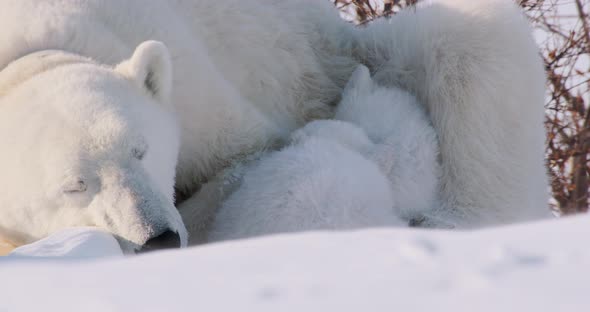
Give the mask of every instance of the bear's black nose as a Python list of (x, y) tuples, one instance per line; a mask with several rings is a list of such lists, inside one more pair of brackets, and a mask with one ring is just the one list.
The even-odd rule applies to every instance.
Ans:
[(147, 241), (141, 248), (140, 252), (146, 252), (158, 250), (162, 249), (179, 248), (181, 245), (180, 241), (180, 237), (178, 233), (168, 230), (161, 234)]

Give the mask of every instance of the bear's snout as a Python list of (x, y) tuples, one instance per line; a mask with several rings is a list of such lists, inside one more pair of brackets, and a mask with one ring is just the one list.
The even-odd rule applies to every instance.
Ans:
[(187, 245), (188, 236), (183, 222), (178, 212), (166, 194), (155, 185), (148, 174), (139, 166), (124, 168), (113, 166), (104, 166), (99, 173), (102, 187), (93, 202), (91, 209), (96, 215), (97, 225), (104, 228), (117, 236), (123, 248), (128, 252), (147, 251), (169, 248), (179, 248)]

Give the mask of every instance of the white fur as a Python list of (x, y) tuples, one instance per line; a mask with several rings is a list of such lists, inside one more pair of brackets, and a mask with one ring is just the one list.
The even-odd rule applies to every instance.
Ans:
[[(242, 157), (288, 135), (291, 131), (312, 118), (330, 116), (329, 101), (336, 102), (339, 91), (338, 80), (355, 62), (349, 58), (338, 59), (327, 41), (318, 33), (318, 21), (337, 32), (346, 29), (328, 2), (302, 11), (297, 1), (261, 2), (229, 0), (222, 1), (182, 0), (173, 2), (132, 0), (114, 3), (100, 0), (81, 1), (11, 0), (0, 3), (0, 19), (4, 25), (0, 33), (0, 69), (36, 51), (54, 50), (73, 56), (65, 62), (91, 64), (86, 66), (62, 66), (54, 59), (58, 70), (46, 71), (45, 59), (36, 59), (38, 70), (8, 71), (7, 83), (0, 86), (3, 145), (11, 151), (2, 157), (2, 176), (0, 236), (17, 245), (33, 241), (66, 226), (94, 224), (97, 218), (111, 220), (99, 225), (135, 244), (143, 244), (167, 220), (177, 215), (172, 209), (172, 183), (183, 194), (191, 195), (207, 179), (229, 164), (232, 159)], [(108, 195), (109, 200), (88, 196), (75, 204), (64, 203), (58, 190), (67, 182), (69, 188), (78, 187), (76, 178), (63, 177), (63, 171), (77, 175), (80, 170), (96, 172), (107, 169), (112, 193), (128, 191), (132, 194)], [(83, 155), (93, 166), (82, 165), (77, 154), (100, 135), (131, 141), (122, 147), (106, 142), (104, 149), (112, 149), (111, 161), (114, 167), (124, 166), (128, 171), (122, 172), (112, 169), (90, 152)], [(145, 164), (153, 168), (127, 167), (126, 158), (137, 143), (131, 135), (143, 135), (149, 146)], [(153, 100), (171, 103), (180, 126), (181, 140), (178, 144), (172, 116), (164, 110), (142, 113), (140, 107), (154, 107)], [(91, 78), (116, 85), (113, 91), (86, 85)], [(150, 77), (157, 86), (156, 93), (144, 87), (149, 71), (158, 75)], [(98, 129), (123, 128), (113, 133), (89, 133), (95, 122)], [(340, 63), (336, 70), (343, 73), (329, 75), (324, 71), (328, 64)], [(103, 106), (116, 121), (96, 118)], [(17, 155), (25, 151), (37, 160), (34, 165)], [(67, 130), (64, 118), (73, 118), (78, 124)], [(153, 202), (155, 208), (140, 208), (135, 202)], [(150, 39), (163, 41), (171, 57), (160, 44), (143, 42)], [(137, 110), (120, 109), (129, 102), (137, 104)], [(179, 147), (176, 182), (170, 169), (175, 167)], [(102, 205), (100, 209), (83, 209), (94, 203)], [(55, 165), (47, 158), (47, 153), (55, 153)], [(94, 217), (87, 217), (87, 211), (94, 211)], [(178, 223), (172, 227), (182, 232)], [(61, 109), (60, 105), (77, 107)]]
[[(434, 131), (421, 107), (411, 95), (401, 89), (380, 87), (372, 81), (368, 69), (361, 65), (353, 74), (346, 87), (336, 115), (337, 120), (314, 121), (292, 134), (291, 146), (278, 152), (261, 155), (253, 164), (240, 165), (226, 171), (220, 181), (215, 179), (216, 188), (206, 188), (196, 197), (207, 197), (209, 201), (201, 200), (201, 204), (220, 206), (208, 236), (209, 241), (233, 239), (276, 233), (323, 229), (343, 229), (359, 227), (433, 223), (438, 215), (437, 200), (440, 171), (437, 161), (438, 145)], [(217, 195), (217, 202), (212, 201), (211, 191)]]
[[(430, 1), (415, 11), (408, 10), (386, 22), (377, 22), (358, 31), (354, 54), (373, 69), (376, 81), (385, 87), (401, 87), (417, 95), (418, 101), (399, 91), (394, 102), (408, 104), (398, 106), (392, 114), (383, 113), (388, 102), (381, 93), (386, 89), (375, 87), (366, 71), (360, 74), (355, 90), (371, 90), (360, 103), (373, 104), (379, 114), (366, 114), (363, 110), (347, 108), (346, 101), (354, 98), (354, 94), (346, 95), (336, 118), (355, 122), (365, 129), (372, 140), (383, 140), (382, 150), (373, 157), (389, 175), (393, 183), (394, 196), (403, 217), (412, 219), (424, 217), (427, 226), (468, 228), (486, 225), (507, 223), (549, 217), (547, 206), (547, 179), (544, 165), (543, 92), (543, 78), (542, 65), (525, 19), (512, 2), (497, 0), (473, 2), (460, 0)], [(413, 122), (426, 119), (411, 103), (420, 103), (426, 109), (440, 141), (440, 170), (436, 161), (435, 135), (426, 122)], [(398, 126), (406, 131), (392, 138), (385, 138), (384, 134)], [(362, 141), (355, 139), (347, 143), (357, 144)]]
[(375, 148), (375, 144), (368, 136), (365, 130), (351, 123), (338, 120), (320, 120), (311, 122), (304, 127), (294, 132), (291, 136), (290, 143), (293, 144), (297, 144), (313, 138), (322, 138), (336, 142), (352, 150), (363, 153), (367, 153)]
[(396, 87), (381, 87), (373, 81), (367, 68), (361, 65), (353, 74), (344, 91), (343, 98), (335, 115), (336, 119), (353, 123), (364, 129), (374, 144), (371, 149), (365, 149), (366, 156), (378, 164), (382, 172), (389, 178), (397, 212), (399, 216), (413, 223), (420, 222), (426, 217), (430, 219), (436, 218), (440, 212), (438, 198), (439, 191), (440, 167), (438, 163), (439, 150), (437, 136), (420, 104), (411, 94)]
[(374, 71), (376, 80), (381, 84), (399, 86), (415, 94), (428, 112), (439, 138), (442, 164), (441, 193), (442, 204), (453, 214), (447, 217), (458, 227), (472, 227), (529, 220), (548, 217), (548, 184), (544, 162), (544, 75), (542, 63), (525, 17), (518, 10), (514, 2), (507, 0), (442, 0), (428, 2), (416, 10), (408, 10), (397, 15), (389, 22), (379, 21), (361, 30), (358, 35), (360, 45), (357, 50)]
[[(181, 138), (175, 187), (184, 195), (192, 195), (201, 185), (233, 161), (287, 137), (289, 133), (311, 119), (332, 116), (331, 104), (337, 103), (347, 80), (359, 61), (374, 71), (376, 81), (386, 86), (397, 86), (412, 92), (425, 107), (440, 140), (442, 167), (442, 202), (456, 213), (459, 227), (527, 220), (545, 215), (547, 182), (543, 165), (543, 69), (524, 18), (511, 0), (440, 0), (399, 14), (387, 22), (377, 22), (359, 30), (341, 20), (329, 1), (269, 0), (244, 1), (236, 0), (118, 1), (7, 0), (0, 3), (0, 43), (0, 69), (32, 52), (53, 49), (78, 56), (64, 58), (79, 65), (59, 66), (48, 72), (43, 65), (10, 73), (7, 85), (0, 85), (3, 145), (15, 155), (20, 151), (44, 162), (21, 162), (16, 156), (3, 164), (2, 186), (9, 185), (0, 196), (2, 211), (0, 234), (11, 241), (24, 242), (39, 238), (64, 223), (87, 224), (85, 217), (64, 217), (52, 195), (34, 195), (49, 192), (64, 183), (62, 177), (41, 178), (29, 183), (33, 176), (50, 177), (56, 167), (44, 153), (55, 153), (55, 163), (65, 162), (64, 156), (83, 147), (87, 134), (65, 137), (56, 105), (90, 104), (88, 109), (115, 99), (117, 103), (127, 103), (132, 93), (132, 102), (144, 102), (149, 105), (167, 92), (164, 52), (153, 44), (150, 54), (136, 48), (146, 40), (160, 40), (169, 49), (172, 76), (170, 102), (180, 125)], [(161, 182), (156, 193), (170, 195), (175, 140), (170, 126), (155, 126), (152, 113), (130, 115), (117, 104), (109, 108), (122, 124), (133, 123), (131, 129), (163, 142), (149, 142), (151, 154), (167, 155), (153, 180)], [(160, 75), (153, 77), (160, 86), (157, 93), (137, 86), (142, 80), (141, 62), (126, 63), (134, 51), (146, 57)], [(184, 215), (188, 224), (199, 224), (202, 214), (186, 204)], [(118, 92), (83, 84), (103, 76)], [(139, 78), (122, 88), (117, 77), (131, 74)], [(61, 131), (47, 131), (40, 126), (49, 120), (52, 127)], [(173, 117), (158, 111), (159, 124)], [(143, 189), (156, 187), (138, 177)], [(27, 143), (18, 145), (11, 135), (15, 134)], [(96, 122), (98, 127), (111, 127), (108, 121)], [(28, 227), (21, 225), (29, 219), (37, 220)], [(66, 114), (82, 119), (73, 109)], [(4, 113), (18, 105), (14, 113)], [(31, 142), (41, 142), (29, 150)]]
[(147, 40), (159, 40), (167, 46), (172, 58), (173, 75), (171, 100), (178, 115), (182, 132), (182, 142), (177, 173), (177, 188), (189, 195), (198, 188), (203, 179), (210, 178), (232, 159), (256, 150), (274, 140), (287, 137), (291, 131), (313, 118), (331, 116), (331, 108), (328, 104), (337, 102), (341, 88), (357, 62), (349, 57), (339, 57), (338, 53), (349, 54), (346, 47), (340, 48), (337, 42), (352, 28), (339, 18), (337, 12), (329, 2), (313, 2), (303, 7), (298, 0), (260, 1), (224, 0), (220, 1), (182, 0), (172, 2), (135, 0), (113, 3), (100, 0), (81, 1), (9, 0), (1, 4), (0, 17), (6, 26), (0, 32), (0, 41), (5, 43), (0, 49), (0, 68), (30, 52), (48, 49), (61, 49), (91, 58), (100, 63), (114, 66), (126, 60), (140, 43)]
[(359, 154), (331, 140), (313, 137), (262, 158), (247, 169), (237, 190), (223, 202), (208, 237), (209, 241), (214, 241), (252, 237), (267, 234), (327, 229), (338, 230), (368, 227), (401, 225), (403, 223), (394, 212), (394, 203), (388, 180), (380, 171), (376, 165)]
[[(0, 169), (3, 173), (0, 183), (0, 195), (2, 206), (0, 233), (15, 245), (29, 243), (70, 226), (97, 226), (116, 234), (127, 251), (145, 243), (148, 239), (168, 229), (179, 232), (185, 245), (188, 235), (173, 204), (173, 187), (175, 164), (179, 146), (179, 132), (175, 119), (159, 100), (168, 101), (166, 93), (161, 93), (169, 82), (168, 68), (153, 73), (152, 77), (160, 77), (164, 88), (153, 81), (154, 90), (148, 90), (137, 81), (146, 78), (135, 74), (143, 70), (139, 68), (134, 72), (124, 71), (99, 65), (87, 59), (61, 51), (49, 50), (28, 55), (12, 63), (0, 73), (0, 84), (11, 86), (3, 91), (0, 100), (0, 145), (8, 147), (0, 155)], [(146, 58), (139, 52), (128, 61), (146, 68), (154, 67), (151, 56)], [(160, 44), (152, 43), (152, 48), (142, 45), (139, 49), (158, 49), (157, 53), (162, 52)]]

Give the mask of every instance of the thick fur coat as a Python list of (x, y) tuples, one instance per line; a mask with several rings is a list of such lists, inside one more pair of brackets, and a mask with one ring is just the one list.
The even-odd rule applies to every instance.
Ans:
[[(131, 183), (156, 190), (158, 206), (168, 207), (156, 214), (143, 214), (144, 203), (155, 199), (134, 191), (128, 210), (147, 219), (118, 216), (100, 227), (129, 229), (116, 234), (138, 246), (160, 233), (153, 224), (168, 224), (172, 201), (171, 184), (182, 199), (191, 196), (231, 162), (282, 141), (294, 130), (316, 118), (332, 117), (348, 78), (359, 63), (367, 65), (380, 85), (400, 87), (415, 95), (423, 105), (439, 138), (441, 166), (441, 204), (449, 209), (457, 226), (466, 227), (528, 220), (546, 216), (547, 182), (543, 161), (543, 68), (525, 18), (511, 0), (430, 0), (421, 7), (398, 14), (389, 21), (376, 22), (362, 29), (343, 22), (329, 1), (275, 0), (241, 1), (237, 0), (109, 1), (8, 0), (0, 3), (0, 68), (7, 84), (0, 85), (0, 116), (18, 123), (4, 123), (0, 141), (4, 157), (18, 159), (16, 151), (27, 150), (37, 158), (24, 163), (1, 162), (1, 185), (10, 185), (16, 181), (56, 181), (34, 186), (37, 195), (29, 196), (31, 187), (13, 188), (20, 194), (0, 196), (0, 235), (16, 245), (36, 240), (66, 225), (96, 225), (91, 217), (75, 218), (46, 207), (60, 204), (60, 194), (44, 191), (68, 180), (51, 171), (43, 149), (27, 148), (40, 143), (38, 137), (16, 142), (9, 134), (21, 132), (24, 126), (43, 130), (48, 119), (30, 119), (25, 108), (54, 109), (45, 105), (46, 99), (69, 106), (67, 113), (101, 122), (91, 103), (107, 104), (121, 122), (140, 134), (152, 120), (125, 108), (126, 95), (151, 90), (136, 102), (163, 103), (162, 118), (176, 119), (179, 135), (171, 134), (163, 140), (179, 141), (179, 151), (169, 151), (162, 173), (152, 180), (169, 179), (165, 183), (135, 177)], [(80, 64), (91, 62), (92, 66), (60, 66), (51, 75), (6, 71), (6, 67), (32, 53), (50, 50), (69, 55)], [(73, 154), (59, 140), (42, 143), (68, 156), (73, 167), (85, 162), (90, 176), (109, 167), (92, 156)], [(160, 40), (168, 50), (169, 57), (137, 58), (147, 62), (131, 63), (131, 72), (119, 66), (129, 61), (143, 41)], [(26, 211), (51, 225), (36, 226), (34, 231), (23, 230), (23, 224), (13, 216)], [(182, 206), (185, 224), (200, 224), (202, 213), (187, 205)], [(113, 92), (102, 86), (122, 77), (136, 83), (124, 84), (128, 91)], [(78, 124), (74, 139), (101, 137), (88, 127)], [(90, 80), (72, 78), (92, 76), (95, 70), (103, 70), (104, 84), (92, 84)], [(96, 193), (109, 188), (110, 179), (99, 178)], [(156, 147), (167, 144), (152, 143), (148, 151), (167, 154)], [(174, 161), (168, 158), (179, 152), (174, 181)], [(7, 112), (14, 107), (23, 107), (23, 111)], [(84, 200), (76, 203), (81, 207), (90, 205)], [(181, 234), (178, 224), (170, 228)], [(46, 58), (37, 58), (42, 68)], [(134, 166), (139, 173), (147, 168)], [(52, 88), (56, 81), (64, 87)]]

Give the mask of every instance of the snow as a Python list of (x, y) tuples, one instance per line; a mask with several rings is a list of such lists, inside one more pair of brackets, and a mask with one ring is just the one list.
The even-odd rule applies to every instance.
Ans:
[[(589, 311), (588, 283), (590, 279), (590, 249), (586, 246), (590, 233), (589, 216), (571, 218), (469, 232), (383, 228), (349, 232), (319, 232), (285, 235), (207, 245), (200, 247), (128, 257), (115, 256), (108, 236), (88, 230), (72, 231), (48, 240), (34, 248), (17, 250), (20, 256), (0, 258), (0, 311), (428, 311)], [(52, 259), (46, 256), (59, 254), (60, 239), (64, 245), (79, 246), (74, 258)], [(113, 257), (89, 260), (79, 258), (98, 247)], [(73, 248), (65, 247), (65, 254), (72, 255)], [(35, 256), (38, 251), (44, 258), (26, 257)], [(47, 253), (44, 244), (54, 251)]]
[(85, 228), (82, 227), (78, 228), (68, 229), (34, 243), (17, 248), (11, 252), (10, 257), (44, 257), (93, 258), (124, 255), (116, 239), (106, 231), (102, 231), (92, 228)]

